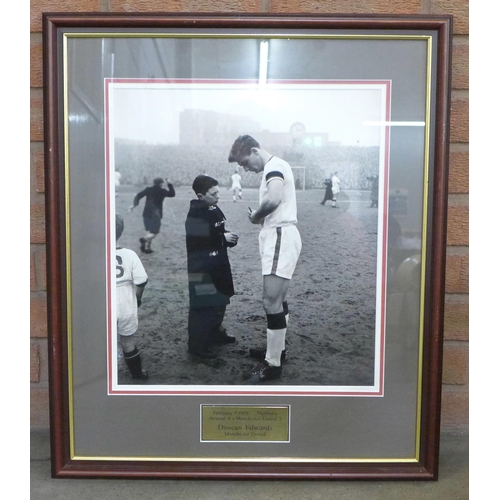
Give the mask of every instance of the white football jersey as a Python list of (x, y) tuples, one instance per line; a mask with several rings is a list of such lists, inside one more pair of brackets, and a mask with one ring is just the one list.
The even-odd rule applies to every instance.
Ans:
[(337, 176), (333, 175), (331, 179), (332, 185), (332, 191), (334, 194), (339, 193), (340, 189), (340, 180)]
[(121, 335), (130, 335), (136, 332), (138, 326), (137, 311), (137, 302), (135, 286), (143, 284), (147, 281), (148, 276), (140, 259), (134, 251), (126, 248), (116, 248), (116, 304), (118, 332)]
[(284, 184), (283, 199), (281, 203), (275, 211), (265, 217), (263, 227), (265, 229), (273, 227), (279, 227), (283, 225), (293, 224), (297, 224), (297, 208), (295, 182), (292, 170), (289, 164), (285, 161), (279, 158), (273, 156), (264, 167), (262, 180), (260, 188), (260, 203), (268, 191), (268, 183), (274, 179), (278, 179)]
[(235, 188), (241, 188), (241, 176), (237, 173), (236, 173), (231, 176), (232, 182), (232, 187)]

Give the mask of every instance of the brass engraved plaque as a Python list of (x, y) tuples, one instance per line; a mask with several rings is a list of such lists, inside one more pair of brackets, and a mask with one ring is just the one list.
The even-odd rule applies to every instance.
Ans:
[(201, 441), (249, 442), (289, 442), (290, 438), (289, 428), (290, 416), (290, 406), (261, 406), (201, 405)]

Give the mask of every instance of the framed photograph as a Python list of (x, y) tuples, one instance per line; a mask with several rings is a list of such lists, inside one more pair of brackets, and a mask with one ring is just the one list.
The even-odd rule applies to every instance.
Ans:
[(446, 233), (451, 16), (301, 16), (221, 14), (103, 14), (45, 13), (44, 18), (44, 77), (47, 249), (52, 466), (53, 477), (125, 477), (267, 479), (438, 479), (438, 460)]

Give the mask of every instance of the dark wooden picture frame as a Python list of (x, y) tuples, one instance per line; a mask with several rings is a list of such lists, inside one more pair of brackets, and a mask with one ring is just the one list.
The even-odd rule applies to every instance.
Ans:
[[(452, 20), (450, 16), (419, 16), (353, 15), (331, 16), (162, 13), (128, 14), (44, 13), (43, 19), (44, 63), (44, 101), (49, 353), (52, 471), (54, 477), (185, 478), (250, 479), (438, 479), (438, 472), (445, 267)], [(68, 191), (85, 198), (86, 192), (78, 193), (79, 173), (69, 173), (69, 143), (80, 139), (69, 133), (68, 93), (66, 75), (68, 61), (63, 54), (67, 37), (82, 36), (97, 39), (109, 36), (131, 38), (181, 34), (187, 39), (193, 34), (214, 37), (289, 37), (299, 40), (336, 36), (342, 39), (387, 40), (426, 41), (426, 61), (423, 65), (426, 115), (423, 161), (421, 218), (423, 226), (421, 285), (417, 351), (418, 359), (413, 375), (418, 384), (415, 393), (415, 430), (409, 429), (407, 434), (414, 435), (414, 453), (410, 456), (379, 450), (376, 438), (367, 454), (359, 458), (337, 454), (334, 449), (329, 456), (308, 454), (305, 443), (317, 433), (344, 433), (347, 444), (356, 438), (352, 429), (341, 429), (349, 410), (340, 410), (339, 424), (314, 430), (317, 421), (305, 413), (317, 413), (320, 421), (329, 419), (332, 398), (309, 395), (303, 397), (253, 393), (247, 396), (209, 395), (117, 396), (104, 393), (98, 396), (125, 407), (122, 423), (130, 430), (136, 409), (131, 402), (138, 398), (153, 398), (156, 406), (161, 398), (180, 404), (173, 414), (161, 417), (176, 420), (181, 444), (163, 455), (146, 447), (133, 456), (125, 448), (122, 454), (116, 452), (117, 444), (107, 445), (103, 435), (98, 454), (78, 449), (88, 429), (78, 436), (81, 421), (85, 420), (98, 431), (101, 427), (99, 410), (84, 408), (93, 397), (79, 401), (82, 392), (74, 392), (74, 385), (82, 385), (75, 374), (74, 339), (78, 334), (78, 308), (93, 292), (89, 284), (79, 284), (72, 252), (76, 246), (70, 238), (87, 239), (87, 226), (106, 226), (90, 214), (88, 222), (77, 215), (68, 198)], [(241, 442), (233, 455), (230, 444), (213, 445), (208, 454), (197, 454), (199, 435), (183, 456), (182, 440), (200, 426), (200, 407), (211, 405), (223, 407), (228, 404), (269, 408), (275, 405), (287, 406), (292, 422), (300, 422), (300, 444), (292, 452), (271, 442), (245, 452)], [(163, 422), (156, 428), (148, 428), (152, 436), (171, 424)], [(101, 81), (102, 74), (89, 74), (87, 78)], [(101, 262), (95, 268), (105, 268), (104, 253)], [(406, 402), (395, 400), (394, 408)], [(81, 143), (83, 150), (94, 145)], [(390, 78), (378, 73), (374, 78)], [(290, 442), (298, 438), (291, 432)], [(89, 60), (89, 72), (95, 61)], [(349, 398), (337, 398), (345, 404)]]

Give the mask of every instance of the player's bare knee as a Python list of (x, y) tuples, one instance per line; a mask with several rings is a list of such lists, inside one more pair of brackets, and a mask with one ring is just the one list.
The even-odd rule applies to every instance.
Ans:
[(264, 309), (267, 314), (277, 314), (283, 312), (283, 302), (280, 297), (281, 296), (276, 297), (272, 297), (263, 295), (262, 301)]
[(128, 336), (123, 335), (119, 335), (120, 343), (121, 346), (124, 352), (129, 352), (133, 350), (136, 346), (136, 342), (135, 335), (133, 334)]

